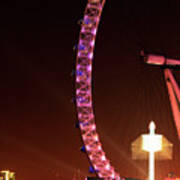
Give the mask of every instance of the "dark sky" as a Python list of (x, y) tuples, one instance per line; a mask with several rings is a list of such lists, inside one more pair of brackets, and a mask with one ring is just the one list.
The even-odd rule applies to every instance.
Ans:
[[(74, 105), (71, 100), (74, 92), (74, 78), (70, 75), (75, 66), (76, 53), (72, 51), (74, 46), (78, 41), (78, 36), (80, 28), (77, 24), (78, 20), (83, 17), (86, 1), (82, 0), (70, 1), (44, 0), (25, 0), (9, 1), (0, 1), (0, 21), (1, 25), (0, 32), (1, 52), (0, 63), (0, 118), (1, 122), (0, 141), (0, 169), (10, 169), (16, 172), (18, 180), (67, 180), (72, 179), (74, 173), (79, 171), (81, 176), (88, 174), (88, 168), (89, 164), (85, 154), (79, 151), (82, 144), (79, 131), (75, 128), (76, 114)], [(150, 121), (154, 120), (157, 126), (157, 133), (163, 133), (174, 145), (174, 159), (170, 161), (157, 162), (157, 180), (162, 180), (169, 171), (173, 171), (180, 176), (180, 147), (171, 112), (166, 88), (163, 77), (163, 71), (159, 67), (149, 66), (140, 61), (138, 54), (141, 45), (151, 52), (165, 54), (169, 57), (180, 58), (180, 25), (179, 20), (180, 14), (179, 10), (180, 4), (178, 0), (168, 0), (134, 1), (130, 0), (112, 1), (108, 0), (103, 12), (96, 43), (93, 72), (93, 95), (97, 127), (105, 150), (112, 163), (123, 176), (128, 176), (144, 178), (147, 173), (147, 162), (131, 160), (130, 144), (141, 134), (147, 132), (147, 127)], [(180, 84), (180, 72), (174, 71), (177, 80)]]

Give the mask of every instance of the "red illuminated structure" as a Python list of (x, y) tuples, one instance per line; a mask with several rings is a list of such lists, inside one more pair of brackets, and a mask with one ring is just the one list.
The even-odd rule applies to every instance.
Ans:
[(96, 130), (95, 118), (94, 117), (92, 102), (92, 67), (93, 53), (95, 45), (95, 40), (100, 19), (102, 10), (105, 2), (105, 0), (88, 0), (88, 2), (85, 11), (83, 20), (81, 20), (81, 28), (79, 42), (77, 47), (76, 72), (76, 104), (78, 116), (79, 124), (84, 145), (83, 149), (87, 154), (92, 166), (94, 171), (98, 176), (98, 177), (110, 180), (112, 179), (119, 180), (121, 179), (118, 173), (116, 173), (113, 166), (111, 165), (104, 152), (100, 141), (99, 136)]
[(172, 112), (178, 135), (179, 139), (180, 139), (180, 101), (180, 90), (176, 81), (174, 77), (171, 69), (178, 68), (180, 67), (180, 60), (166, 58), (166, 57), (158, 55), (148, 54), (150, 55), (144, 55), (144, 59), (147, 64), (158, 65), (164, 67), (164, 75), (168, 91), (169, 95), (170, 102), (171, 104)]

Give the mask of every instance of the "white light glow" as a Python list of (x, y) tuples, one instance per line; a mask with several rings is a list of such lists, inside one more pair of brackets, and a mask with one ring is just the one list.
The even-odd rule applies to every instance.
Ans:
[(106, 159), (106, 158), (103, 154), (103, 156), (101, 156), (101, 158), (104, 162)]
[(159, 135), (155, 134), (155, 127), (156, 127), (154, 122), (151, 122), (149, 125), (149, 134), (143, 135), (142, 136), (143, 140), (142, 145), (142, 149), (145, 151), (149, 152), (149, 179), (147, 180), (154, 180), (155, 174), (155, 152), (163, 150), (162, 149), (162, 135)]
[(104, 167), (108, 170), (110, 169), (110, 165), (108, 164)]

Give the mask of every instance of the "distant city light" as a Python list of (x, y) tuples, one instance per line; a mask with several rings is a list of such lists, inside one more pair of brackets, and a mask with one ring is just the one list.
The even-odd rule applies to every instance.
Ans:
[(0, 180), (15, 180), (15, 172), (12, 172), (8, 170), (3, 170), (1, 171), (0, 172)]

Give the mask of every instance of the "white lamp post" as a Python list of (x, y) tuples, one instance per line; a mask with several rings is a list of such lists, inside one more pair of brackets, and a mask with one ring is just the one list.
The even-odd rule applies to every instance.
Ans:
[(142, 135), (143, 140), (142, 145), (142, 150), (149, 152), (149, 180), (154, 180), (155, 176), (155, 152), (163, 150), (162, 149), (162, 135), (159, 135), (155, 134), (155, 124), (152, 120), (152, 122), (150, 122), (149, 129), (149, 134)]
[(155, 134), (155, 124), (152, 120), (149, 125), (149, 134), (143, 134), (134, 141), (131, 146), (132, 150), (132, 157), (134, 160), (141, 159), (139, 160), (148, 159), (149, 163), (149, 172), (148, 176), (149, 176), (148, 180), (155, 180), (155, 159), (162, 160), (171, 160), (172, 158), (172, 150), (173, 146), (164, 136), (159, 134)]

